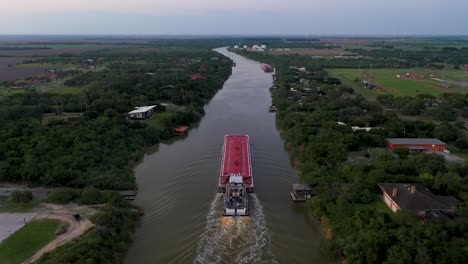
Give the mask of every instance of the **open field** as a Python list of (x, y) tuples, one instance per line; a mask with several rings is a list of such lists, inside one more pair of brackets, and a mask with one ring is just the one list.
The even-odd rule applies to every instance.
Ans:
[[(365, 89), (362, 80), (368, 80), (370, 71), (367, 69), (326, 69), (333, 76), (340, 79), (344, 84), (352, 87), (367, 97), (374, 97), (379, 94), (384, 94), (405, 95), (412, 96), (420, 94), (424, 94), (439, 95), (445, 93), (451, 93), (455, 92), (460, 93), (464, 93), (468, 92), (468, 89), (452, 85), (447, 88), (443, 86), (442, 82), (430, 79), (439, 77), (445, 74), (443, 70), (400, 69), (373, 69), (371, 75), (372, 83), (380, 87), (381, 91)], [(421, 74), (425, 77), (418, 79), (411, 79), (397, 78), (396, 75), (404, 75), (407, 73), (416, 73)], [(446, 78), (450, 77), (447, 73)]]
[(326, 49), (304, 48), (291, 48), (289, 49), (273, 49), (268, 52), (269, 53), (275, 55), (308, 55), (327, 56), (336, 56), (341, 54), (345, 51), (341, 49)]
[(0, 69), (6, 67), (4, 68), (8, 67), (13, 66), (17, 64), (22, 62), (24, 60), (23, 58), (13, 57), (0, 57)]
[(167, 124), (169, 121), (175, 114), (171, 112), (160, 112), (162, 113), (156, 112), (153, 117), (149, 120), (147, 122), (149, 125), (160, 130), (165, 130), (163, 129), (167, 128)]
[(1, 86), (0, 87), (0, 98), (10, 96), (16, 94), (20, 94), (25, 92), (27, 90), (22, 89), (18, 89), (14, 90), (6, 89), (5, 87)]
[(48, 68), (43, 66), (21, 67), (15, 66), (13, 67), (0, 67), (0, 82), (5, 81), (11, 81), (21, 79), (35, 75), (43, 73)]
[(66, 47), (59, 46), (55, 48), (43, 49), (36, 49), (4, 50), (0, 50), (0, 56), (10, 56), (14, 57), (19, 56), (19, 57), (38, 56), (44, 56), (57, 55), (66, 53), (71, 54), (76, 54), (101, 50), (108, 49), (136, 47), (132, 45), (122, 45), (108, 44), (98, 45), (84, 44), (82, 45), (73, 45)]
[(58, 220), (48, 219), (40, 219), (42, 220), (33, 221), (29, 223), (5, 240), (0, 245), (0, 263), (20, 263), (28, 258), (51, 241), (55, 239), (56, 233), (62, 222)]

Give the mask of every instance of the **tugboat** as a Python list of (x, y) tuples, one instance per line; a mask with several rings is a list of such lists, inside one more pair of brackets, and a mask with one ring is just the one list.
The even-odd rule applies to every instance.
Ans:
[(224, 141), (223, 157), (221, 165), (219, 180), (218, 191), (221, 193), (225, 193), (224, 198), (224, 216), (247, 216), (249, 213), (248, 193), (254, 192), (254, 188), (250, 156), (249, 135), (226, 135)]
[(246, 189), (244, 185), (242, 176), (238, 175), (232, 175), (229, 181), (229, 185), (226, 187), (226, 191), (224, 199), (225, 207), (224, 212), (224, 216), (246, 216), (250, 215), (248, 210), (249, 208), (248, 195)]

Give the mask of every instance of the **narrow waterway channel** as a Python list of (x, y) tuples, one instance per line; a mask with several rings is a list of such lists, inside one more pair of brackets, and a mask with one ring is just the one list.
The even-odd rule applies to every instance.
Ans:
[[(283, 143), (275, 125), (275, 115), (268, 112), (271, 100), (268, 88), (272, 85), (272, 76), (263, 72), (259, 63), (229, 52), (224, 48), (216, 50), (229, 57), (236, 62), (232, 75), (212, 100), (205, 108), (206, 113), (199, 125), (191, 130), (188, 137), (171, 144), (160, 144), (157, 150), (146, 155), (143, 160), (135, 169), (136, 177), (139, 191), (135, 203), (145, 209), (145, 213), (136, 231), (135, 239), (126, 257), (126, 263), (301, 263), (322, 263), (318, 250), (320, 233), (318, 223), (308, 216), (303, 208), (303, 204), (293, 204), (289, 195), (291, 184), (299, 181), (297, 173), (291, 164)], [(222, 218), (222, 198), (217, 192), (217, 185), (224, 134), (249, 134), (251, 145), (253, 172), (256, 191), (251, 197), (251, 216), (243, 218)]]

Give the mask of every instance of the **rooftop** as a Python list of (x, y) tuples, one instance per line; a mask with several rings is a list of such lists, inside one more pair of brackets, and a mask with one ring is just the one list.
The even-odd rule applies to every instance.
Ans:
[(386, 192), (401, 209), (405, 209), (418, 211), (427, 210), (444, 210), (453, 209), (462, 203), (459, 200), (452, 196), (438, 196), (434, 194), (427, 188), (423, 185), (418, 183), (380, 183), (379, 186), (383, 192)]
[(411, 145), (447, 145), (446, 143), (438, 139), (434, 138), (386, 138), (386, 141), (391, 144)]
[(311, 186), (308, 184), (292, 184), (294, 190), (299, 191), (311, 191), (313, 190)]
[(135, 107), (135, 110), (134, 110), (128, 113), (130, 114), (143, 113), (148, 111), (156, 107), (156, 105), (151, 105), (153, 106), (145, 106), (139, 107)]

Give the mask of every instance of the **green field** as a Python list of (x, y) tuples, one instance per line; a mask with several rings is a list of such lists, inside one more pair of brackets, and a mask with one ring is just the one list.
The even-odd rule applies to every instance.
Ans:
[(27, 90), (24, 89), (18, 89), (14, 90), (8, 89), (2, 86), (0, 86), (0, 100), (3, 97), (11, 96), (11, 95), (23, 93)]
[[(450, 77), (459, 74), (463, 71), (447, 70), (448, 71), (440, 70), (414, 69), (373, 69), (371, 74), (372, 78), (372, 82), (383, 89), (379, 91), (365, 89), (362, 80), (367, 80), (369, 75), (369, 69), (326, 69), (332, 76), (340, 79), (345, 85), (350, 86), (368, 98), (373, 99), (376, 95), (383, 94), (390, 94), (406, 96), (414, 96), (420, 94), (424, 94), (439, 95), (445, 93), (453, 92), (464, 93), (468, 92), (468, 88), (464, 88), (452, 85), (447, 88), (439, 87), (442, 85), (437, 81), (429, 78), (443, 78), (451, 80), (461, 80)], [(396, 75), (404, 75), (407, 73), (418, 73), (424, 75), (424, 78), (420, 79), (407, 79), (397, 78)]]
[(16, 263), (20, 263), (32, 256), (37, 251), (56, 238), (56, 232), (62, 223), (60, 220), (44, 219), (42, 220), (32, 221), (5, 240), (0, 245), (0, 263), (10, 264)]
[(168, 124), (168, 123), (175, 114), (176, 113), (168, 112), (158, 112), (154, 114), (154, 117), (147, 121), (149, 125), (160, 130), (163, 130), (167, 128)]

